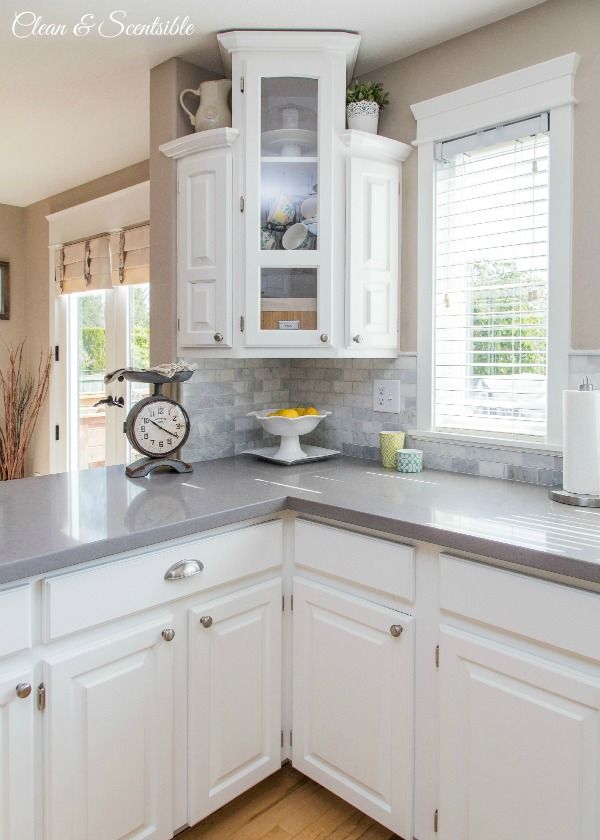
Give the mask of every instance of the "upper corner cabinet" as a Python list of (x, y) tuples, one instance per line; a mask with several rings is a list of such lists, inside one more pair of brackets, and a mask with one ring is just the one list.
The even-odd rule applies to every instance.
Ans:
[(344, 238), (343, 162), (335, 143), (343, 131), (346, 79), (351, 75), (359, 43), (359, 36), (342, 33), (288, 32), (232, 32), (218, 36), (225, 65), (231, 69), (235, 92), (233, 100), (234, 126), (240, 130), (243, 150), (242, 191), (244, 212), (241, 226), (244, 245), (246, 345), (251, 347), (308, 348), (321, 349), (334, 346), (335, 304), (337, 297), (343, 298), (343, 253), (333, 245)]
[[(208, 348), (212, 354), (256, 356), (310, 356), (393, 355), (397, 352), (398, 242), (398, 190), (403, 144), (375, 136), (361, 144), (359, 133), (345, 131), (345, 91), (354, 67), (361, 37), (350, 33), (303, 31), (231, 31), (217, 36), (225, 70), (232, 77), (232, 142), (213, 144), (209, 137), (224, 129), (208, 130), (161, 147), (167, 156), (178, 157), (179, 189), (178, 281), (179, 353)], [(186, 168), (204, 171), (207, 160), (212, 173), (190, 184)], [(188, 155), (194, 155), (195, 164), (185, 164)]]

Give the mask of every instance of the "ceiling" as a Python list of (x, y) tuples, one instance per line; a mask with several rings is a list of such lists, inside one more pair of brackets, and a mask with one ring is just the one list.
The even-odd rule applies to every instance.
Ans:
[[(292, 28), (341, 29), (360, 32), (363, 38), (356, 72), (362, 73), (535, 5), (544, 0), (402, 0), (281, 0), (277, 5), (258, 0), (223, 0), (217, 3), (201, 3), (197, 0), (99, 0), (83, 5), (80, 0), (38, 0), (30, 5), (45, 24), (66, 24), (67, 35), (31, 34), (23, 39), (13, 36), (14, 5), (3, 3), (0, 12), (0, 101), (2, 108), (0, 139), (0, 203), (24, 206), (149, 157), (149, 68), (176, 55), (213, 70), (222, 70), (214, 33), (231, 28), (278, 29)], [(106, 19), (114, 9), (125, 9), (128, 23), (151, 23), (156, 15), (165, 21), (188, 16), (195, 29), (194, 34), (163, 37), (100, 37), (97, 32), (76, 38), (71, 29), (91, 7), (97, 21)], [(115, 25), (107, 24), (106, 35), (116, 31)], [(20, 35), (32, 31), (23, 24)]]

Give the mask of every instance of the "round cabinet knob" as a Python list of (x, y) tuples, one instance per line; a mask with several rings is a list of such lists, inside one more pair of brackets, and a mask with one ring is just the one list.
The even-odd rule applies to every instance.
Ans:
[(214, 340), (219, 343), (223, 341), (223, 335), (220, 333), (218, 332), (214, 334)]
[(354, 335), (352, 341), (356, 343), (361, 343), (362, 341), (362, 336), (359, 334)]
[(32, 685), (26, 682), (24, 682), (17, 684), (16, 689), (16, 693), (19, 698), (23, 699), (28, 698), (32, 691)]
[(402, 625), (396, 624), (390, 626), (390, 634), (395, 638), (399, 638), (403, 631), (403, 629)]
[(171, 628), (167, 628), (162, 631), (162, 636), (165, 641), (170, 642), (174, 639), (175, 635), (175, 630)]
[(211, 616), (201, 616), (200, 621), (201, 625), (206, 629), (210, 628), (213, 624), (213, 620)]
[(329, 339), (329, 338), (328, 334), (324, 333), (323, 332), (320, 336), (320, 340), (324, 343), (327, 343)]

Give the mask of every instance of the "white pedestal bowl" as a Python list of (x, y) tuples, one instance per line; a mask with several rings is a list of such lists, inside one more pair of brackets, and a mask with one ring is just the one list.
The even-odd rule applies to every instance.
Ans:
[(299, 438), (303, 435), (308, 434), (314, 430), (323, 419), (331, 414), (331, 412), (324, 412), (318, 415), (307, 415), (296, 418), (290, 418), (278, 416), (268, 417), (274, 409), (249, 412), (247, 416), (253, 416), (268, 433), (281, 438), (279, 448), (273, 453), (272, 458), (276, 460), (290, 462), (307, 459), (310, 455), (301, 448)]

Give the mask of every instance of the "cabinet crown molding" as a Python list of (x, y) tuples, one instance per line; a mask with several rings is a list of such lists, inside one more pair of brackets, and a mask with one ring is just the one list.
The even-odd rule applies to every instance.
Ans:
[(236, 52), (306, 52), (325, 51), (346, 53), (346, 72), (348, 83), (352, 78), (361, 40), (360, 34), (350, 32), (338, 31), (304, 30), (284, 31), (260, 30), (251, 31), (242, 30), (234, 30), (221, 33), (217, 35), (218, 44), (225, 72), (230, 76), (232, 71), (232, 54)]
[(341, 141), (355, 154), (362, 157), (372, 157), (378, 160), (385, 158), (399, 162), (404, 162), (412, 152), (412, 147), (402, 142), (386, 137), (353, 129), (343, 132), (340, 136)]
[(160, 145), (159, 149), (167, 158), (178, 159), (197, 152), (230, 147), (234, 144), (239, 134), (239, 130), (229, 127), (224, 127), (192, 133)]

